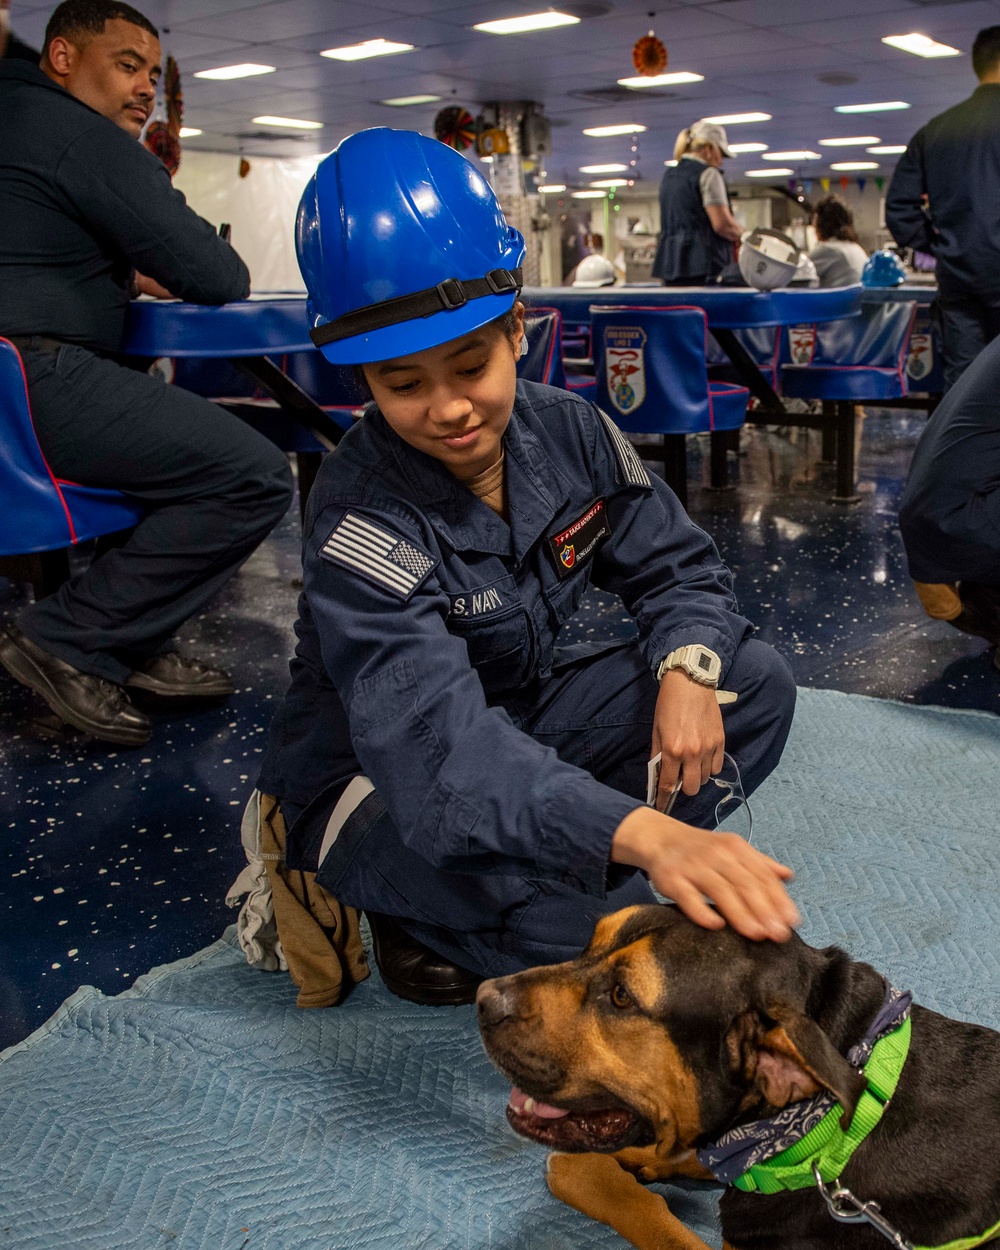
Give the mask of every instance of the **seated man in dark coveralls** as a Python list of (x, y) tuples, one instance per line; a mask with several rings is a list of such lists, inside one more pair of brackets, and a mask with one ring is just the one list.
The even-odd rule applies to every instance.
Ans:
[[(927, 613), (1000, 646), (1000, 385), (1000, 337), (985, 348), (951, 390), (929, 420), (916, 448), (901, 506), (900, 525), (912, 577)], [(1000, 651), (994, 657), (994, 665), (1000, 670)]]
[(152, 110), (161, 57), (156, 29), (136, 10), (112, 0), (65, 0), (49, 19), (41, 68), (19, 59), (0, 62), (0, 331), (22, 353), (36, 434), (53, 474), (82, 484), (124, 490), (150, 510), (123, 545), (107, 552), (52, 596), (27, 608), (0, 638), (0, 660), (15, 678), (38, 692), (62, 720), (103, 740), (137, 746), (150, 738), (150, 719), (129, 701), (126, 686), (169, 697), (220, 697), (233, 691), (228, 674), (180, 656), (168, 643), (175, 630), (214, 596), (285, 513), (292, 493), (288, 458), (239, 419), (188, 392), (116, 363), (136, 271), (185, 300), (214, 305), (248, 296), (250, 276), (239, 256), (172, 188), (167, 170), (136, 141)]

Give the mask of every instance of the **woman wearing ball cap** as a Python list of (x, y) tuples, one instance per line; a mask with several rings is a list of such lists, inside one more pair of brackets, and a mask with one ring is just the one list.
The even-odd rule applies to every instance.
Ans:
[[(402, 997), (431, 1003), (471, 1001), (478, 978), (568, 957), (582, 950), (601, 914), (653, 899), (649, 880), (707, 927), (729, 922), (749, 937), (786, 939), (797, 916), (783, 884), (791, 872), (733, 835), (711, 833), (723, 747), (736, 758), (749, 792), (777, 763), (791, 719), (795, 688), (784, 660), (749, 635), (716, 549), (600, 410), (562, 390), (516, 381), (515, 365), (523, 337), (520, 289), (524, 239), (505, 222), (492, 190), (472, 164), (443, 144), (413, 133), (374, 128), (349, 137), (320, 166), (300, 204), (296, 242), (313, 312), (313, 339), (333, 364), (358, 366), (375, 401), (320, 469), (307, 511), (301, 598), (291, 685), (271, 730), (258, 788), (288, 825), (286, 865), (307, 871), (342, 904), (368, 911), (383, 980)], [(638, 641), (561, 646), (557, 634), (591, 584), (617, 593), (638, 621)], [(643, 803), (648, 761), (663, 752), (658, 807), (681, 781), (675, 819)], [(701, 682), (688, 674), (693, 651), (705, 668)], [(739, 695), (721, 711), (715, 685)]]
[(698, 121), (678, 134), (674, 151), (675, 165), (665, 170), (660, 187), (661, 228), (652, 273), (667, 285), (703, 285), (717, 276), (734, 258), (734, 244), (739, 242), (743, 231), (732, 215), (725, 181), (721, 169), (723, 158), (731, 156), (723, 126), (704, 121)]

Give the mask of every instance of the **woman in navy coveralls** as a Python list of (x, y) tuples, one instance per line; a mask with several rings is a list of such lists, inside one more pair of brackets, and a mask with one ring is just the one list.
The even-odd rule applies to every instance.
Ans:
[[(378, 129), (351, 136), (321, 165), (300, 206), (298, 244), (322, 350), (336, 364), (360, 364), (375, 402), (324, 463), (310, 496), (304, 544), (304, 578), (290, 688), (272, 726), (259, 789), (277, 798), (288, 827), (288, 867), (309, 869), (337, 899), (369, 913), (380, 970), (391, 989), (422, 1002), (467, 1001), (478, 979), (576, 955), (600, 916), (630, 904), (653, 901), (650, 881), (704, 926), (729, 923), (751, 938), (787, 938), (797, 916), (783, 884), (791, 872), (732, 834), (712, 833), (724, 747), (737, 761), (747, 794), (776, 766), (791, 722), (795, 685), (776, 652), (752, 638), (715, 547), (604, 414), (568, 392), (516, 380), (524, 308), (516, 299), (524, 248), (477, 169), (444, 145), (412, 133)], [(590, 585), (616, 593), (638, 622), (638, 641), (561, 646), (560, 631)], [(682, 783), (673, 817), (644, 804), (647, 760), (663, 752), (657, 807)], [(718, 684), (738, 697), (721, 709), (713, 686), (677, 660), (717, 655)]]

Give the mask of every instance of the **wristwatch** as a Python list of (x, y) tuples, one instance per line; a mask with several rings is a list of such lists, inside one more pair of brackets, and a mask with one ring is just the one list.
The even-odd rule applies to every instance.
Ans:
[(656, 672), (656, 680), (661, 680), (666, 672), (679, 667), (698, 684), (713, 688), (717, 688), (721, 674), (721, 659), (715, 652), (699, 643), (678, 648), (669, 654), (659, 665)]

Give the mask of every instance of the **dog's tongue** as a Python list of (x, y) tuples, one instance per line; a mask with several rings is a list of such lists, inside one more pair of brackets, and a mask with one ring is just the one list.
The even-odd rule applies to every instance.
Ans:
[(526, 1095), (519, 1088), (513, 1087), (508, 1104), (516, 1114), (529, 1114), (548, 1119), (557, 1119), (569, 1115), (568, 1111), (535, 1100)]

